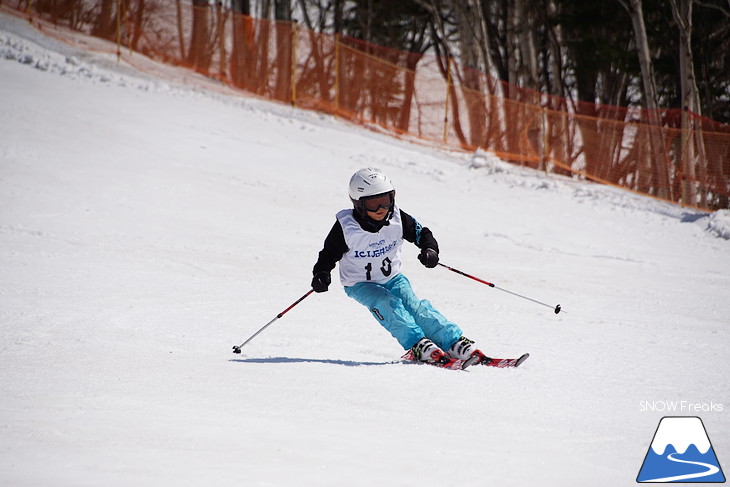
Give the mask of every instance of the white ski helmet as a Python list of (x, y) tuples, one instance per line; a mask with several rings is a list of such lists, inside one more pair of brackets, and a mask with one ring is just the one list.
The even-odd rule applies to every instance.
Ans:
[[(351, 178), (349, 185), (349, 195), (354, 207), (355, 213), (362, 219), (361, 223), (369, 224), (373, 225), (371, 229), (375, 231), (384, 225), (388, 225), (388, 222), (392, 217), (395, 206), (395, 189), (389, 177), (379, 169), (375, 168), (365, 168), (356, 172)], [(371, 219), (367, 214), (366, 206), (369, 199), (378, 199), (377, 196), (388, 195), (388, 212), (384, 219), (377, 222)], [(376, 204), (383, 204), (378, 202), (376, 200)]]
[(375, 168), (365, 168), (358, 171), (351, 177), (349, 185), (349, 196), (353, 201), (357, 201), (361, 199), (394, 191), (393, 185), (389, 177), (379, 169)]

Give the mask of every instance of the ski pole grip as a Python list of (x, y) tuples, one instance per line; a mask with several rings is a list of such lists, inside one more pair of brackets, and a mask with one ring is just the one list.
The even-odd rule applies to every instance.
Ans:
[(490, 287), (495, 287), (495, 284), (492, 283), (471, 275), (442, 263), (438, 263), (438, 265), (442, 266), (451, 271), (486, 285)]

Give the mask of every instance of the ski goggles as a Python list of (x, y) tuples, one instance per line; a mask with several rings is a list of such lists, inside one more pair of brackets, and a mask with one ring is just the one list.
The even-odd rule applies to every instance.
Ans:
[(365, 210), (371, 212), (376, 212), (382, 208), (390, 209), (393, 203), (393, 196), (392, 191), (388, 193), (382, 194), (366, 198), (362, 198), (362, 203)]

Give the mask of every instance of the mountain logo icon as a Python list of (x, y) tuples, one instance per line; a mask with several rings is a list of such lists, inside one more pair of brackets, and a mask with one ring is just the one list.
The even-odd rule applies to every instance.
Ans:
[(660, 421), (636, 480), (640, 483), (694, 482), (711, 483), (724, 483), (726, 479), (723, 472), (702, 421), (699, 417), (663, 417)]

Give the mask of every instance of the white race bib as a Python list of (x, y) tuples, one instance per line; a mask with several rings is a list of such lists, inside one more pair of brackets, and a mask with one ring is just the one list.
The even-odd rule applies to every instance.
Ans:
[(401, 249), (403, 241), (403, 229), (399, 209), (395, 207), (389, 225), (384, 226), (376, 233), (368, 232), (362, 229), (354, 217), (352, 209), (343, 210), (337, 213), (337, 218), (342, 228), (345, 240), (349, 250), (339, 262), (339, 270), (341, 282), (345, 286), (351, 286), (360, 282), (385, 283), (400, 273), (401, 265)]

